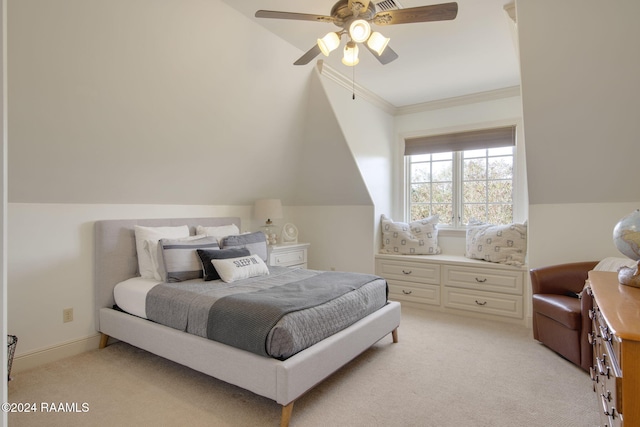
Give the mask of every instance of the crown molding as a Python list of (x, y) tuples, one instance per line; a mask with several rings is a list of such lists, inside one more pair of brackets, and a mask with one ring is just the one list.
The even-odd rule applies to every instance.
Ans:
[(317, 69), (320, 75), (324, 76), (352, 92), (357, 96), (367, 101), (388, 113), (395, 116), (397, 108), (374, 93), (365, 88), (327, 64), (322, 60), (317, 60)]
[(327, 64), (322, 60), (318, 60), (316, 67), (319, 73), (323, 76), (354, 93), (357, 96), (366, 100), (386, 112), (394, 116), (430, 111), (460, 106), (518, 96), (520, 96), (520, 86), (515, 86), (472, 94), (415, 104), (399, 107), (395, 106), (359, 84)]
[(412, 114), (426, 111), (430, 111), (454, 107), (495, 100), (512, 97), (520, 96), (520, 85), (510, 87), (466, 95), (421, 103), (396, 108), (396, 115)]

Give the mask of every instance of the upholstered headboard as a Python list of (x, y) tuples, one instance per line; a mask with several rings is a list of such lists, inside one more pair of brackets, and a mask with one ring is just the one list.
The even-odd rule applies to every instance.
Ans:
[(118, 220), (104, 220), (96, 222), (94, 228), (95, 232), (94, 269), (95, 304), (96, 327), (99, 331), (99, 312), (101, 308), (114, 306), (113, 289), (117, 283), (139, 275), (135, 236), (135, 225), (139, 225), (151, 227), (189, 225), (191, 235), (195, 234), (195, 229), (197, 225), (208, 226), (218, 226), (234, 224), (241, 228), (240, 218), (234, 217), (220, 217), (216, 218), (192, 218), (158, 219)]

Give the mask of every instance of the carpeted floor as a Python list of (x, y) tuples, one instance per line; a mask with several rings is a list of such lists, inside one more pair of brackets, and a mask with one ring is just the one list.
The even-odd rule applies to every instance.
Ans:
[[(585, 427), (599, 425), (597, 400), (588, 374), (533, 340), (529, 329), (519, 326), (403, 307), (398, 344), (392, 344), (389, 336), (300, 398), (294, 405), (291, 426), (439, 426), (504, 426)], [(43, 402), (59, 410), (61, 403), (73, 412), (9, 413), (9, 426), (278, 426), (282, 408), (274, 402), (153, 355), (123, 343), (116, 343), (102, 350), (92, 351), (15, 375), (9, 386), (10, 403), (35, 403), (39, 411)]]

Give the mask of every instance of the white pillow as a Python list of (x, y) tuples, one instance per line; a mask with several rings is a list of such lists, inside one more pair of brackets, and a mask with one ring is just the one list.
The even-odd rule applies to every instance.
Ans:
[(466, 248), (465, 257), (473, 259), (477, 259), (510, 265), (521, 266), (525, 263), (525, 259), (527, 246), (527, 224), (511, 223), (513, 224), (501, 225), (484, 224), (478, 225), (470, 225), (467, 230), (466, 237)]
[(436, 215), (410, 223), (396, 222), (382, 214), (381, 221), (383, 240), (383, 247), (381, 252), (385, 253), (417, 255), (432, 255), (439, 254), (441, 251), (438, 245), (438, 233), (437, 224), (440, 216)]
[(259, 255), (253, 255), (235, 258), (223, 259), (212, 259), (211, 262), (222, 280), (227, 283), (242, 279), (246, 279), (252, 277), (260, 276), (269, 274), (268, 268)]
[(212, 236), (216, 238), (220, 242), (222, 238), (226, 237), (230, 235), (235, 235), (240, 234), (240, 229), (234, 224), (229, 225), (221, 226), (202, 226), (198, 225), (196, 228), (196, 234), (199, 235)]
[(158, 241), (162, 238), (183, 238), (189, 236), (189, 229), (187, 225), (172, 227), (150, 227), (135, 225), (136, 252), (137, 250), (139, 272), (141, 277), (151, 279), (162, 280), (158, 271), (157, 254), (157, 247)]

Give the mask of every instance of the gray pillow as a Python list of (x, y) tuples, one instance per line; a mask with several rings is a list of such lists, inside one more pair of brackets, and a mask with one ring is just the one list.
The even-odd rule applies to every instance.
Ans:
[(263, 232), (256, 232), (237, 235), (227, 236), (221, 240), (221, 248), (225, 249), (230, 248), (247, 248), (252, 255), (255, 254), (261, 257), (263, 261), (267, 262), (267, 248), (266, 237)]
[(203, 272), (201, 263), (196, 251), (198, 249), (219, 250), (219, 245), (216, 237), (204, 236), (191, 236), (191, 237), (180, 239), (159, 239), (158, 247), (159, 272), (162, 280), (166, 282), (179, 282), (203, 277)]
[(220, 279), (220, 277), (212, 262), (213, 259), (226, 259), (243, 257), (250, 255), (249, 250), (245, 248), (230, 248), (232, 249), (210, 250), (197, 249), (197, 254), (201, 260), (202, 268), (204, 272), (204, 280), (208, 281)]

